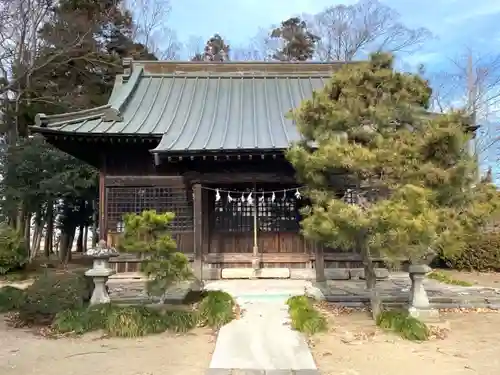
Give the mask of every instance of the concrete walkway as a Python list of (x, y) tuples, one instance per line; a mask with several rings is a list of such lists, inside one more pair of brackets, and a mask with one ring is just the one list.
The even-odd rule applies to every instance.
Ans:
[(234, 296), (243, 310), (243, 315), (241, 319), (235, 320), (221, 329), (218, 335), (216, 346), (207, 375), (254, 374), (283, 375), (288, 374), (308, 375), (319, 374), (304, 336), (298, 332), (292, 330), (289, 324), (289, 318), (285, 302), (287, 298), (293, 295), (302, 295), (308, 289), (313, 288), (310, 282), (295, 280), (226, 280), (207, 283), (206, 290), (223, 290)]

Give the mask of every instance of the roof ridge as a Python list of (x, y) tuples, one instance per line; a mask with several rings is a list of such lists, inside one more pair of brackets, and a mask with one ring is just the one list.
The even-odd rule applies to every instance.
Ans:
[(145, 75), (150, 75), (171, 73), (178, 72), (199, 72), (234, 73), (245, 72), (250, 74), (259, 72), (263, 73), (286, 74), (294, 74), (298, 73), (307, 74), (325, 73), (328, 72), (332, 73), (339, 70), (342, 66), (361, 63), (361, 61), (345, 62), (336, 61), (332, 62), (293, 62), (259, 61), (240, 61), (218, 62), (172, 61), (144, 61), (140, 60), (124, 59), (123, 62), (124, 69), (128, 75), (133, 74), (134, 71), (142, 68)]
[(159, 73), (144, 73), (143, 77), (161, 77), (165, 78), (186, 77), (213, 78), (258, 78), (256, 79), (265, 78), (305, 78), (303, 79), (319, 77), (331, 77), (334, 72), (327, 71), (323, 72), (288, 72), (280, 73), (276, 72), (254, 71), (217, 72), (207, 71), (173, 71), (175, 72)]
[[(143, 69), (140, 68), (133, 71), (128, 80), (123, 84), (123, 76), (117, 76), (115, 82), (112, 93), (107, 104), (97, 107), (60, 114), (49, 115), (42, 113), (35, 114), (35, 126), (42, 127), (47, 127), (56, 126), (61, 123), (72, 123), (100, 118), (105, 122), (119, 121), (123, 120), (122, 112), (130, 99), (138, 84), (142, 75)], [(121, 83), (117, 83), (121, 79)]]
[[(144, 70), (143, 66), (138, 66), (138, 69), (132, 70), (130, 76), (123, 75), (119, 78), (126, 79), (126, 83), (122, 85), (121, 93), (115, 97), (110, 96), (109, 104), (119, 112), (121, 112), (127, 104), (136, 88), (140, 80), (143, 75)], [(112, 98), (114, 102), (110, 102)]]
[(77, 111), (60, 114), (51, 115), (47, 115), (43, 113), (37, 113), (35, 117), (35, 126), (42, 127), (50, 127), (60, 123), (70, 123), (93, 119), (97, 118), (101, 118), (105, 121), (121, 121), (122, 117), (121, 113), (117, 109), (112, 107), (109, 103), (105, 105), (88, 109)]

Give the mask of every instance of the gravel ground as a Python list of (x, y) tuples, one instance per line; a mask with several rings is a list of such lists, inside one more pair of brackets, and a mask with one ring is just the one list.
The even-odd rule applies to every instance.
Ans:
[(484, 375), (496, 375), (500, 373), (500, 330), (500, 313), (451, 313), (443, 316), (449, 331), (446, 338), (433, 340), (423, 343), (416, 343), (403, 340), (394, 335), (381, 332), (375, 328), (373, 320), (369, 319), (365, 313), (358, 312), (351, 314), (330, 317), (331, 332), (316, 336), (311, 342), (311, 349), (321, 375), (419, 375), (424, 374), (455, 375), (477, 374)]
[(199, 329), (184, 335), (163, 334), (137, 339), (102, 338), (99, 334), (92, 333), (78, 338), (65, 338), (53, 340), (34, 335), (32, 331), (10, 328), (6, 326), (2, 319), (0, 326), (0, 374), (5, 375), (82, 375), (95, 374), (118, 375), (198, 375), (203, 374), (209, 366), (211, 355), (215, 346), (215, 339), (210, 331)]

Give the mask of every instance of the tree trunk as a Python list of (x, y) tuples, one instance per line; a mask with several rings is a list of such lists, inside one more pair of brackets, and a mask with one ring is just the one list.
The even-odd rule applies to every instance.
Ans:
[(40, 221), (35, 224), (35, 226), (32, 238), (32, 243), (31, 247), (32, 249), (33, 259), (37, 255), (40, 249), (42, 236), (44, 227), (44, 225), (43, 221)]
[(59, 240), (59, 248), (58, 252), (59, 262), (64, 263), (66, 259), (68, 250), (69, 238), (69, 234), (64, 232), (63, 234), (63, 231), (60, 235)]
[(66, 254), (66, 263), (69, 263), (72, 259), (72, 250), (74, 242), (76, 229), (76, 226), (75, 226), (70, 234), (69, 239), (68, 250)]
[(19, 210), (17, 214), (16, 221), (16, 228), (24, 237), (26, 227), (25, 224), (25, 213), (24, 204), (20, 204)]
[(84, 230), (83, 247), (83, 252), (86, 253), (88, 249), (87, 247), (88, 239), (88, 225), (85, 225)]
[(77, 244), (76, 243), (77, 248), (76, 251), (80, 253), (84, 252), (83, 251), (84, 245), (83, 246), (84, 236), (84, 225), (80, 225), (78, 229), (78, 233)]
[(375, 320), (382, 310), (382, 302), (378, 291), (376, 287), (376, 282), (375, 265), (372, 260), (371, 254), (366, 241), (362, 241), (360, 245), (360, 250), (364, 267), (364, 273), (366, 285), (366, 288), (370, 295), (370, 301), (372, 316)]
[(40, 225), (40, 229), (38, 234), (36, 238), (36, 241), (34, 245), (34, 251), (36, 255), (39, 254), (41, 248), (41, 244), (43, 231), (44, 225)]
[(67, 264), (71, 259), (71, 250), (76, 229), (76, 226), (72, 226), (72, 228), (67, 228), (61, 231), (60, 241), (59, 246), (59, 259), (61, 263)]
[(53, 251), (53, 246), (54, 224), (54, 208), (53, 201), (49, 200), (47, 204), (47, 218), (46, 216), (47, 223), (47, 227), (45, 236), (44, 249), (45, 257), (48, 259)]
[(29, 254), (29, 260), (31, 261), (34, 257), (31, 250), (31, 221), (32, 215), (33, 214), (29, 213), (28, 214), (24, 216), (24, 223), (23, 221), (24, 229), (24, 239), (27, 253)]

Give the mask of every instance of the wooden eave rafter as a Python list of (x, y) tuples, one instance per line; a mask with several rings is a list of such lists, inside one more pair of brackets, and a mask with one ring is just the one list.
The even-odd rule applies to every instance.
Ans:
[(226, 151), (222, 150), (215, 152), (197, 152), (175, 153), (153, 153), (154, 160), (156, 165), (160, 165), (163, 162), (173, 163), (171, 162), (181, 162), (185, 160), (218, 161), (240, 161), (263, 160), (275, 160), (284, 159), (285, 150), (258, 150), (252, 151), (248, 150), (234, 151)]

